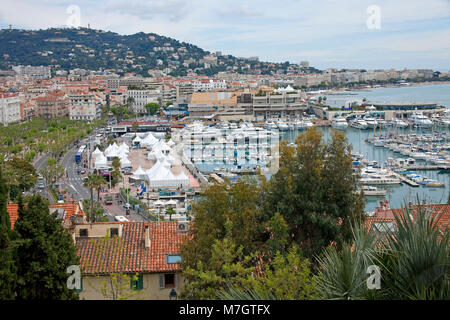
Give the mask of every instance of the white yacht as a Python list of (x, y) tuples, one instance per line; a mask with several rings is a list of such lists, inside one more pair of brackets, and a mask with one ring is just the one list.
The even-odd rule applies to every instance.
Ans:
[(415, 112), (417, 113), (413, 113), (409, 119), (411, 122), (415, 127), (426, 128), (430, 128), (432, 125), (432, 121), (427, 117), (421, 113)]
[(394, 119), (390, 121), (390, 125), (394, 127), (395, 128), (404, 128), (408, 127), (408, 123), (407, 123), (404, 121), (400, 119)]
[(378, 121), (373, 117), (365, 117), (364, 119), (368, 126), (368, 128), (376, 128), (378, 125)]
[(385, 170), (372, 168), (363, 168), (361, 172), (361, 177), (360, 181), (362, 185), (385, 185), (400, 184), (401, 180), (391, 172)]
[(350, 122), (350, 126), (357, 129), (367, 129), (368, 127), (368, 125), (366, 121), (360, 118), (356, 118), (356, 119)]
[(365, 185), (365, 186), (362, 187), (363, 192), (364, 190), (364, 195), (367, 196), (385, 196), (387, 192), (387, 190), (385, 189), (378, 189), (377, 187)]
[(289, 130), (289, 127), (287, 123), (283, 121), (279, 121), (277, 122), (278, 128), (281, 131), (285, 131)]
[(270, 130), (277, 130), (278, 128), (276, 124), (271, 120), (267, 120), (264, 126), (265, 129)]
[(340, 116), (338, 117), (333, 118), (332, 123), (332, 127), (339, 130), (345, 130), (348, 126), (348, 124), (345, 118)]

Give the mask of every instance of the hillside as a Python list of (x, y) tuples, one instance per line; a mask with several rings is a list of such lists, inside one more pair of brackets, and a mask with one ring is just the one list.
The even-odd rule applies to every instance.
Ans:
[[(10, 69), (12, 65), (51, 65), (58, 69), (68, 70), (77, 68), (93, 70), (106, 69), (112, 69), (121, 74), (128, 72), (134, 72), (148, 77), (148, 69), (158, 69), (175, 76), (185, 76), (189, 70), (198, 74), (213, 75), (220, 71), (230, 70), (240, 73), (247, 73), (268, 74), (288, 70), (289, 63), (273, 63), (254, 61), (234, 57), (230, 55), (216, 57), (207, 55), (211, 54), (196, 46), (152, 33), (138, 33), (131, 35), (122, 35), (112, 32), (82, 28), (54, 28), (45, 30), (12, 30), (6, 29), (0, 30), (0, 69)], [(304, 71), (315, 71), (313, 67)]]

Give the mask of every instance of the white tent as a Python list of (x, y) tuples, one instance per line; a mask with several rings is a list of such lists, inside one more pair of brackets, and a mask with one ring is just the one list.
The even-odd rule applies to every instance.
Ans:
[(189, 178), (182, 171), (179, 175), (174, 175), (171, 170), (171, 165), (166, 158), (163, 162), (159, 161), (150, 169), (146, 171), (146, 178), (151, 188), (172, 187), (178, 188), (179, 187), (184, 188), (189, 186)]
[(177, 205), (177, 201), (176, 201), (172, 199), (166, 202), (166, 206), (175, 207), (175, 209)]
[(166, 155), (170, 153), (172, 150), (166, 143), (161, 140), (153, 146), (154, 151), (155, 150), (158, 150), (162, 152), (162, 153)]
[(134, 145), (140, 145), (140, 144), (142, 140), (143, 139), (138, 136), (140, 135), (136, 135), (136, 136), (132, 141)]
[(129, 153), (130, 149), (129, 151), (129, 146), (124, 142), (118, 147), (119, 151), (121, 151), (123, 153)]
[(154, 207), (163, 207), (165, 206), (165, 202), (161, 201), (162, 200), (158, 200), (154, 202), (153, 203)]
[(140, 167), (133, 173), (133, 177), (135, 177), (137, 179), (145, 179), (146, 172)]
[(155, 136), (151, 133), (149, 133), (141, 142), (141, 146), (143, 147), (147, 147), (147, 149), (151, 148), (152, 146), (158, 142), (158, 139), (154, 137)]
[(131, 168), (132, 166), (131, 161), (126, 157), (122, 157), (124, 158), (120, 158), (121, 168)]
[(165, 159), (165, 155), (159, 150), (154, 150), (150, 152), (149, 151), (147, 158), (148, 160), (152, 160), (163, 161)]
[(93, 151), (92, 156), (92, 157), (94, 160), (98, 158), (97, 157), (100, 155), (104, 155), (103, 154), (98, 148), (98, 147)]
[(175, 146), (175, 142), (171, 139), (167, 142), (167, 145), (171, 148), (173, 148)]
[(109, 168), (109, 166), (107, 164), (107, 159), (103, 154), (99, 154), (101, 155), (98, 155), (95, 161), (94, 167), (97, 169), (102, 169)]

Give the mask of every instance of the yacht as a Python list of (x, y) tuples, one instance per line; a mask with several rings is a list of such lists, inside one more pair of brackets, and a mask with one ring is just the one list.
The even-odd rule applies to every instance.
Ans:
[(392, 121), (391, 119), (390, 125), (394, 127), (395, 128), (404, 128), (408, 127), (408, 123), (407, 123), (404, 121), (400, 119), (393, 119)]
[(348, 124), (345, 118), (343, 117), (335, 117), (332, 121), (332, 127), (339, 130), (345, 130), (348, 126)]
[(373, 168), (367, 167), (369, 168), (363, 168), (361, 172), (361, 177), (360, 181), (362, 185), (385, 185), (400, 184), (401, 180), (391, 172), (385, 170)]
[(364, 119), (368, 126), (368, 128), (376, 128), (378, 125), (378, 121), (373, 117), (365, 117)]
[(358, 118), (350, 122), (350, 126), (357, 129), (367, 129), (368, 127), (368, 125), (366, 121), (360, 118)]
[(377, 187), (365, 185), (365, 186), (362, 187), (363, 192), (364, 190), (364, 195), (367, 196), (385, 196), (387, 192), (387, 190), (385, 189), (378, 189)]
[(413, 113), (409, 119), (411, 122), (415, 127), (426, 128), (430, 128), (432, 125), (432, 121), (427, 117), (421, 113)]
[(285, 131), (289, 130), (289, 127), (287, 123), (283, 121), (278, 121), (277, 126), (278, 124), (278, 129), (281, 131)]
[(277, 130), (278, 128), (276, 124), (271, 120), (267, 120), (264, 126), (265, 129), (270, 130)]

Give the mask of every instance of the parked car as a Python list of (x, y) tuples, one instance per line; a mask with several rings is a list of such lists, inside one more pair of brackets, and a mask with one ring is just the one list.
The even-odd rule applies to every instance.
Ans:
[(40, 189), (44, 189), (45, 188), (45, 184), (42, 182), (41, 181), (38, 185), (39, 190)]
[(105, 206), (106, 205), (111, 205), (113, 203), (113, 199), (111, 195), (106, 195), (104, 199)]

